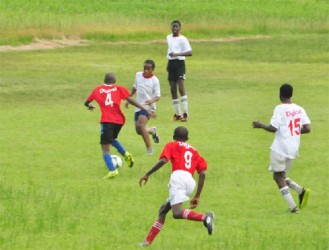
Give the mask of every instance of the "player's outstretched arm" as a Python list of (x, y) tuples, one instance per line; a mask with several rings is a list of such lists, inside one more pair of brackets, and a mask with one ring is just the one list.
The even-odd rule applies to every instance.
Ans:
[[(131, 92), (131, 98), (136, 92), (136, 90), (133, 86)], [(125, 107), (128, 108), (129, 108), (129, 102), (130, 101), (126, 100)]]
[(252, 123), (252, 127), (255, 128), (261, 128), (269, 132), (275, 132), (278, 130), (270, 124), (271, 125), (266, 125), (263, 123), (259, 121), (253, 121)]
[(144, 181), (144, 185), (146, 184), (150, 175), (155, 172), (163, 166), (167, 162), (165, 158), (161, 158), (145, 175), (144, 176), (140, 178), (139, 183), (139, 184), (141, 188)]
[(149, 116), (153, 118), (157, 117), (156, 116), (155, 114), (147, 109), (137, 101), (134, 99), (130, 97), (129, 96), (126, 100), (131, 104), (143, 110), (148, 113)]

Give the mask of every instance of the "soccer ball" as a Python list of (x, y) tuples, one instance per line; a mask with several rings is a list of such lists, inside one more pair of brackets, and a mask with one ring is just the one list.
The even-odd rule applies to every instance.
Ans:
[(115, 155), (111, 155), (113, 165), (117, 168), (123, 167), (122, 166), (122, 160), (119, 156)]

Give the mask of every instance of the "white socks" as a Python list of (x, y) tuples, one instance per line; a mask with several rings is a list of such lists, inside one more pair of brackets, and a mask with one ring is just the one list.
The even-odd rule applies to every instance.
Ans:
[(289, 193), (289, 188), (290, 187), (286, 186), (282, 188), (281, 187), (280, 191), (283, 196), (283, 197), (286, 201), (288, 203), (289, 207), (291, 210), (295, 208), (296, 206), (296, 205), (290, 192)]
[(287, 184), (289, 187), (290, 188), (296, 191), (298, 194), (299, 196), (302, 193), (303, 189), (302, 187), (301, 187), (295, 182), (289, 178), (287, 177), (285, 180)]
[[(176, 115), (182, 115), (180, 105), (180, 100), (178, 99), (173, 99), (172, 102), (174, 109)], [(187, 95), (183, 96), (181, 98), (183, 113), (189, 114), (188, 113), (188, 102)]]
[(173, 99), (172, 101), (175, 113), (175, 114), (180, 116), (181, 115), (181, 111), (180, 106), (179, 99)]
[(183, 96), (182, 95), (181, 100), (182, 104), (183, 112), (184, 113), (188, 114), (188, 102), (187, 95)]

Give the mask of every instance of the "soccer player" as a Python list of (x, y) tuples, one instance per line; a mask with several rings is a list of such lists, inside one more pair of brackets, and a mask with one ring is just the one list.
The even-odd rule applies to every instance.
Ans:
[[(181, 24), (179, 20), (174, 20), (171, 24), (172, 33), (167, 36), (168, 51), (167, 54), (168, 63), (167, 65), (168, 79), (170, 87), (172, 99), (172, 103), (174, 108), (175, 113), (172, 120), (176, 121), (180, 120), (184, 122), (188, 121), (188, 101), (187, 96), (184, 85), (185, 79), (185, 56), (192, 56), (192, 49), (187, 38), (180, 34)], [(180, 103), (177, 92), (177, 87), (178, 87), (181, 97), (182, 106), (183, 110), (183, 116), (181, 110)]]
[(286, 176), (286, 174), (290, 169), (293, 163), (294, 159), (298, 154), (298, 150), (300, 145), (300, 138), (301, 134), (310, 133), (311, 129), (310, 120), (302, 107), (292, 102), (291, 98), (293, 94), (293, 87), (289, 84), (286, 83), (281, 86), (279, 96), (282, 103), (276, 106), (269, 125), (266, 125), (259, 121), (253, 121), (252, 124), (253, 128), (261, 128), (269, 132), (275, 133), (275, 137), (270, 149), (271, 149), (270, 158), (270, 165), (269, 169), (273, 174), (274, 179), (278, 186), (283, 197), (288, 204), (290, 212), (298, 214), (299, 210), (294, 201), (289, 189), (290, 188), (296, 191), (299, 196), (299, 208), (302, 209), (307, 205), (308, 198), (310, 193), (310, 189), (303, 188), (295, 182)]
[[(143, 71), (141, 72), (137, 72), (133, 86), (131, 92), (131, 97), (136, 93), (138, 102), (144, 105), (146, 109), (155, 114), (156, 108), (156, 103), (160, 98), (160, 84), (159, 80), (153, 73), (155, 68), (155, 64), (153, 60), (147, 60), (144, 62)], [(150, 139), (148, 134), (152, 135), (154, 143), (159, 143), (159, 138), (156, 127), (148, 128), (147, 123), (150, 118), (148, 113), (136, 106), (134, 118), (135, 124), (135, 129), (137, 134), (142, 136), (143, 139), (146, 146), (146, 153), (151, 155), (155, 151), (152, 147)], [(126, 107), (128, 107), (129, 102), (126, 102)]]
[(115, 166), (113, 165), (110, 153), (110, 146), (114, 146), (125, 159), (125, 160), (131, 168), (135, 162), (131, 154), (127, 152), (123, 145), (119, 142), (117, 138), (122, 127), (125, 123), (125, 117), (121, 110), (121, 100), (126, 100), (137, 107), (141, 108), (143, 110), (151, 117), (153, 117), (153, 113), (149, 111), (134, 99), (130, 97), (131, 95), (127, 89), (123, 86), (115, 85), (116, 81), (115, 74), (110, 72), (105, 75), (104, 84), (96, 87), (88, 97), (84, 104), (90, 111), (93, 111), (95, 107), (90, 103), (94, 100), (98, 103), (101, 111), (101, 117), (100, 121), (101, 127), (100, 143), (102, 148), (104, 161), (109, 170), (108, 174), (104, 176), (105, 179), (116, 177), (119, 173)]
[(197, 150), (187, 143), (188, 137), (188, 131), (184, 126), (179, 126), (174, 130), (173, 141), (166, 144), (160, 156), (159, 161), (138, 181), (141, 188), (143, 183), (146, 184), (150, 176), (169, 161), (171, 161), (172, 167), (172, 172), (168, 186), (169, 190), (169, 197), (160, 208), (157, 220), (154, 223), (147, 237), (140, 245), (143, 246), (147, 246), (151, 245), (153, 241), (164, 225), (167, 213), (172, 209), (173, 217), (176, 219), (184, 219), (203, 222), (208, 231), (208, 234), (211, 235), (214, 228), (214, 212), (201, 213), (195, 212), (189, 209), (182, 209), (182, 203), (190, 199), (189, 197), (195, 188), (196, 184), (193, 175), (196, 169), (199, 175), (197, 190), (193, 198), (190, 203), (190, 208), (193, 209), (197, 207), (205, 179), (205, 172), (207, 168), (207, 164), (203, 157), (199, 154)]

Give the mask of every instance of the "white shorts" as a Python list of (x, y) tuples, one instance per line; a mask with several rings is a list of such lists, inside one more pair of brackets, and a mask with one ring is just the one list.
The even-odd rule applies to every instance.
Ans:
[(171, 175), (170, 181), (168, 185), (169, 193), (169, 197), (167, 201), (169, 201), (171, 205), (173, 205), (187, 201), (191, 198), (189, 197), (193, 191), (196, 185), (195, 181), (192, 175), (188, 172), (181, 170), (176, 170), (178, 171), (174, 171)]
[(272, 172), (288, 172), (290, 169), (293, 163), (294, 159), (291, 159), (287, 157), (281, 155), (272, 150), (271, 149), (270, 158), (270, 162), (269, 171)]

